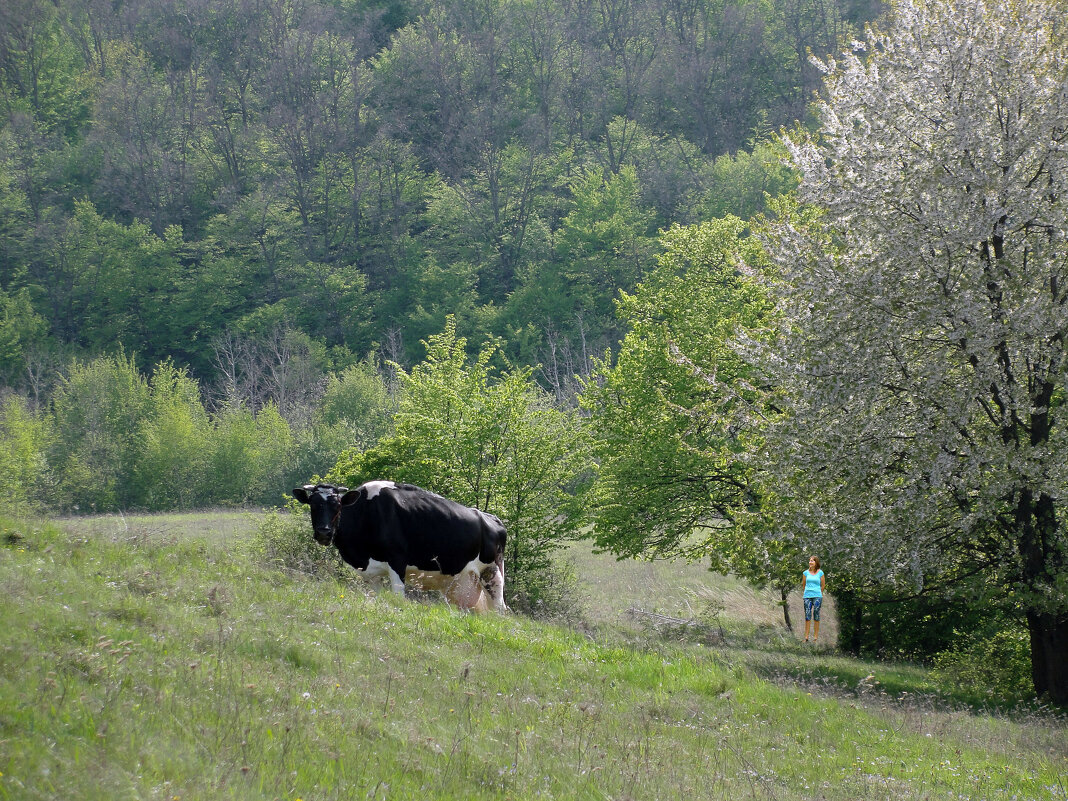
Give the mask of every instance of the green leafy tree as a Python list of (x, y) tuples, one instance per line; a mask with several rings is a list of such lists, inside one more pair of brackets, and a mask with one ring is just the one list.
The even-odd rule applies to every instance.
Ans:
[[(431, 249), (410, 265), (406, 273), (407, 281), (402, 291), (404, 296), (404, 329), (410, 337), (424, 338), (441, 329), (449, 316), (475, 327), (479, 314), (479, 308), (477, 296), (477, 269), (474, 264), (463, 261), (443, 263)], [(409, 352), (415, 351), (416, 347), (410, 347)]]
[(343, 426), (348, 432), (349, 443), (359, 448), (369, 448), (385, 435), (389, 429), (394, 405), (385, 383), (372, 361), (363, 361), (328, 377), (325, 392), (320, 402), (317, 414), (318, 420), (328, 426)]
[(488, 342), (472, 363), (466, 354), (466, 340), (456, 336), (455, 321), (449, 318), (443, 332), (426, 340), (427, 358), (409, 373), (399, 370), (400, 390), (393, 434), (369, 450), (346, 452), (331, 472), (332, 477), (353, 486), (377, 477), (410, 482), (500, 516), (509, 530), (506, 557), (509, 593), (533, 605), (544, 588), (546, 570), (554, 550), (578, 534), (584, 515), (580, 498), (589, 458), (583, 431), (575, 415), (555, 408), (546, 394), (532, 381), (530, 368), (514, 368), (497, 378), (491, 364), (499, 346)]
[(427, 211), (428, 228), (422, 239), (438, 258), (450, 264), (458, 262), (473, 265), (478, 276), (479, 302), (500, 304), (515, 288), (518, 277), (531, 261), (548, 256), (548, 244), (540, 233), (539, 203), (544, 192), (544, 185), (555, 176), (559, 165), (517, 144), (498, 149), (486, 146), (480, 153), (477, 168), (471, 177), (452, 183), (443, 183), (431, 199)]
[(57, 507), (66, 510), (72, 509), (85, 513), (129, 508), (134, 497), (129, 471), (136, 460), (139, 445), (137, 435), (150, 401), (150, 388), (131, 357), (121, 352), (114, 356), (105, 356), (86, 363), (74, 362), (56, 390), (52, 404), (52, 411), (56, 435), (51, 444), (49, 459), (57, 479)]
[(29, 199), (16, 180), (13, 151), (17, 152), (17, 148), (12, 146), (12, 137), (9, 131), (0, 130), (0, 279), (6, 287), (25, 270), (25, 258), (30, 239), (32, 215)]
[(89, 116), (90, 98), (94, 81), (64, 19), (66, 9), (59, 4), (33, 0), (13, 0), (0, 8), (0, 113), (5, 118), (20, 112), (31, 114), (45, 129), (57, 131), (72, 138), (79, 132)]
[(760, 499), (747, 453), (759, 439), (759, 421), (768, 412), (769, 394), (755, 385), (752, 369), (730, 344), (740, 330), (760, 338), (774, 321), (772, 302), (755, 274), (765, 262), (762, 248), (741, 219), (729, 217), (692, 226), (674, 226), (660, 237), (664, 253), (633, 294), (623, 294), (619, 314), (629, 329), (614, 365), (605, 361), (583, 391), (582, 404), (590, 413), (598, 469), (594, 492), (594, 542), (621, 556), (654, 558), (680, 555), (709, 562), (714, 570), (734, 572), (762, 584), (772, 584), (783, 596), (797, 585), (803, 566), (790, 544), (772, 535), (760, 537)]
[(623, 166), (618, 173), (605, 173), (600, 170), (587, 170), (572, 182), (573, 207), (562, 223), (557, 242), (558, 259), (571, 291), (575, 311), (588, 313), (603, 329), (613, 330), (613, 303), (619, 290), (632, 290), (652, 261), (655, 239), (651, 234), (653, 214), (642, 205), (640, 183), (633, 167)]
[[(192, 229), (200, 225), (203, 215), (211, 210), (210, 198), (220, 176), (206, 160), (210, 150), (207, 127), (198, 125), (200, 51), (196, 47), (182, 48), (186, 20), (174, 25), (165, 38), (179, 47), (178, 62), (160, 66), (145, 50), (128, 40), (111, 49), (105, 77), (97, 91), (93, 125), (87, 138), (98, 161), (93, 174), (93, 200), (108, 218), (125, 223), (142, 222), (161, 238), (172, 225)], [(138, 43), (150, 48), (162, 43), (142, 41)]]
[(366, 277), (356, 266), (310, 262), (291, 269), (290, 281), (293, 287), (286, 305), (291, 311), (289, 316), (303, 332), (331, 346), (349, 346), (362, 349), (369, 345), (368, 326), (370, 302), (366, 292)]
[(786, 141), (801, 176), (800, 197), (822, 213), (816, 223), (801, 227), (787, 216), (766, 238), (783, 278), (776, 286), (788, 321), (767, 365), (792, 399), (789, 413), (773, 434), (765, 454), (780, 500), (778, 516), (784, 529), (804, 539), (869, 597), (888, 590), (900, 598), (961, 594), (1013, 610), (1028, 622), (1034, 690), (1064, 704), (1068, 696), (1068, 563), (1065, 383), (1068, 378), (1068, 244), (1068, 150), (1064, 149), (1068, 102), (1068, 35), (1061, 3), (1037, 0), (1003, 3), (990, 0), (904, 0), (896, 4), (886, 32), (872, 31), (839, 61), (826, 62), (826, 98), (819, 103), (820, 136)]
[(294, 448), (293, 432), (273, 404), (268, 404), (254, 414), (246, 408), (228, 408), (217, 417), (209, 454), (209, 475), (212, 487), (208, 495), (213, 502), (237, 505), (253, 503), (275, 505), (291, 487), (288, 467)]
[(208, 460), (213, 429), (201, 400), (199, 384), (183, 370), (166, 361), (157, 366), (149, 382), (149, 395), (144, 417), (137, 431), (137, 450), (134, 463), (130, 466), (131, 504), (137, 507), (152, 510), (190, 509), (207, 501), (206, 481), (210, 475)]
[(751, 151), (740, 150), (733, 154), (725, 154), (716, 158), (709, 171), (709, 185), (700, 202), (700, 209), (703, 217), (722, 217), (728, 214), (748, 219), (768, 210), (766, 198), (786, 194), (796, 187), (797, 175), (785, 162), (787, 155), (786, 150), (780, 143), (760, 141), (753, 146)]
[(17, 384), (20, 374), (25, 367), (27, 351), (43, 338), (47, 328), (45, 320), (35, 311), (28, 291), (24, 289), (9, 293), (0, 289), (0, 376), (8, 386)]
[(334, 465), (341, 454), (348, 450), (356, 449), (360, 451), (371, 448), (391, 431), (395, 403), (381, 374), (372, 360), (365, 360), (326, 377), (325, 391), (308, 425), (293, 428), (293, 445), (287, 464), (288, 474), (291, 478), (286, 489), (324, 471), (324, 466)]
[(46, 314), (54, 333), (62, 340), (97, 353), (119, 344), (137, 350), (149, 366), (179, 347), (185, 320), (171, 313), (170, 302), (176, 297), (175, 286), (183, 274), (180, 261), (183, 251), (182, 231), (174, 227), (157, 237), (144, 223), (125, 225), (106, 218), (88, 201), (78, 201), (55, 252), (29, 276), (34, 291), (43, 297)]
[(26, 511), (51, 511), (52, 493), (52, 478), (47, 459), (50, 442), (54, 434), (47, 415), (34, 413), (23, 398), (11, 394), (0, 403), (0, 502), (5, 510), (20, 513)]

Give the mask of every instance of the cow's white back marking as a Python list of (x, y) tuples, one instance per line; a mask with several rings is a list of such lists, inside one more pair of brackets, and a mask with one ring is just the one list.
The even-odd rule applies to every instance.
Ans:
[(381, 480), (383, 481), (374, 481), (365, 483), (362, 488), (366, 490), (368, 499), (374, 498), (381, 490), (386, 488), (395, 489), (397, 485), (392, 481)]

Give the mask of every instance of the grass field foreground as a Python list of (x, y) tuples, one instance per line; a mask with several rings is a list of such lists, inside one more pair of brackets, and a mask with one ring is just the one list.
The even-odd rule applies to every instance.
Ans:
[[(1018, 720), (886, 701), (875, 688), (868, 698), (839, 697), (803, 683), (761, 678), (749, 659), (729, 648), (667, 641), (650, 648), (510, 615), (466, 615), (439, 603), (418, 603), (368, 591), (357, 581), (322, 580), (278, 571), (257, 558), (240, 515), (136, 518), (106, 525), (19, 523), (0, 524), (0, 582), (7, 612), (0, 636), (0, 799), (281, 799), (572, 798), (576, 799), (749, 798), (831, 799), (1068, 798), (1068, 744), (1060, 718)], [(786, 644), (782, 659), (805, 661), (795, 644)]]

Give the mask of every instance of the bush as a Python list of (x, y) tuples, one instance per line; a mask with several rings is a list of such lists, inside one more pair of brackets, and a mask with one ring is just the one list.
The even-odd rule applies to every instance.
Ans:
[(992, 611), (967, 598), (923, 597), (905, 600), (863, 599), (842, 587), (846, 577), (838, 577), (834, 592), (839, 629), (838, 647), (854, 656), (913, 660), (928, 663), (936, 655), (953, 647), (960, 631), (976, 631), (989, 626), (995, 631), (1008, 621), (1001, 617), (996, 623), (991, 620)]
[(507, 562), (505, 566), (506, 587), (509, 605), (512, 611), (523, 613), (535, 619), (573, 625), (581, 621), (584, 613), (575, 563), (569, 558), (555, 558), (547, 569), (537, 572), (527, 571), (514, 578), (509, 572)]
[(255, 414), (246, 408), (227, 408), (216, 420), (208, 473), (212, 477), (213, 492), (209, 499), (217, 503), (240, 505), (249, 504), (273, 505), (278, 502), (282, 494), (291, 487), (285, 482), (289, 475), (288, 466), (293, 445), (293, 435), (288, 425), (275, 406), (269, 404)]
[(135, 485), (130, 480), (130, 469), (136, 461), (139, 446), (137, 435), (151, 400), (149, 382), (140, 374), (132, 358), (120, 353), (85, 363), (75, 362), (57, 389), (52, 402), (54, 437), (51, 443), (49, 462), (57, 477), (58, 485), (57, 506), (61, 509), (102, 512), (131, 507)]
[(352, 578), (351, 568), (342, 560), (336, 548), (321, 546), (314, 538), (307, 514), (299, 509), (292, 508), (282, 511), (273, 511), (267, 514), (253, 535), (253, 546), (257, 555), (273, 566), (319, 578), (327, 578), (343, 580)]
[(51, 481), (46, 456), (51, 430), (45, 419), (31, 411), (24, 400), (17, 396), (9, 396), (0, 403), (0, 506), (16, 513), (37, 510), (47, 505)]
[(194, 508), (203, 503), (207, 495), (207, 459), (212, 430), (211, 423), (201, 402), (199, 385), (186, 371), (166, 362), (158, 365), (150, 381), (150, 397), (138, 429), (134, 463), (128, 471), (130, 487), (128, 498), (132, 506), (153, 511)]
[(387, 387), (374, 365), (369, 362), (362, 362), (348, 368), (341, 373), (329, 377), (318, 415), (321, 421), (328, 426), (344, 426), (349, 444), (364, 448), (372, 446), (388, 432), (393, 410), (393, 403), (389, 396)]
[[(350, 428), (344, 422), (331, 425), (321, 422), (293, 431), (292, 444), (286, 458), (284, 476), (278, 492), (288, 493), (292, 487), (313, 481), (323, 474), (324, 470), (335, 464), (342, 453), (351, 446), (353, 440)], [(277, 495), (269, 504), (274, 505), (280, 501)]]
[(979, 699), (986, 699), (999, 704), (1011, 703), (1034, 698), (1034, 686), (1032, 682), (1029, 636), (1026, 630), (1017, 627), (998, 631), (989, 636), (971, 634), (963, 637), (951, 648), (937, 655), (934, 660), (934, 671), (939, 678), (958, 687), (962, 692)]

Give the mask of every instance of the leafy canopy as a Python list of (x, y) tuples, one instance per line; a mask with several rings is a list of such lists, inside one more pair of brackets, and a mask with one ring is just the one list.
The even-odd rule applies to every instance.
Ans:
[(1064, 134), (1068, 111), (1068, 45), (1061, 4), (1039, 0), (927, 0), (897, 3), (889, 32), (873, 31), (839, 60), (825, 63), (826, 95), (818, 107), (822, 130), (818, 136), (786, 141), (801, 176), (800, 198), (822, 212), (817, 225), (797, 226), (788, 217), (772, 228), (766, 241), (783, 278), (776, 286), (788, 321), (768, 366), (793, 399), (790, 413), (768, 442), (769, 481), (780, 490), (779, 524), (817, 549), (859, 588), (873, 594), (886, 587), (899, 596), (997, 587), (999, 599), (1028, 617), (1037, 689), (1068, 700), (1063, 669), (1068, 639), (1068, 541), (1064, 529), (1068, 478), (1063, 398), (1068, 357), (1068, 150)]
[[(758, 434), (754, 424), (765, 415), (768, 399), (764, 391), (752, 385), (751, 369), (730, 344), (742, 329), (758, 339), (773, 322), (773, 305), (755, 274), (765, 262), (762, 249), (743, 221), (731, 216), (693, 226), (675, 226), (663, 233), (657, 266), (631, 295), (623, 294), (618, 311), (629, 328), (614, 366), (606, 360), (584, 390), (582, 404), (591, 413), (598, 469), (595, 487), (595, 541), (600, 546), (626, 556), (667, 556), (681, 553), (693, 558), (709, 558), (714, 568), (741, 572), (764, 582), (781, 573), (777, 543), (755, 539), (738, 526), (740, 516), (759, 504), (746, 455)], [(790, 581), (799, 570), (791, 569), (775, 582)]]

